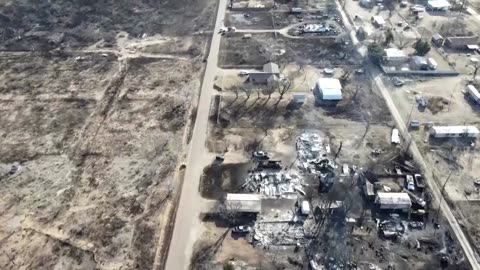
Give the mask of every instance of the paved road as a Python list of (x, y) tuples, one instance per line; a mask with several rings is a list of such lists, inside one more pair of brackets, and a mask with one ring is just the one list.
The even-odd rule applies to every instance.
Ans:
[(211, 42), (207, 63), (197, 109), (197, 114), (191, 139), (187, 159), (187, 166), (183, 183), (176, 217), (165, 269), (168, 270), (179, 270), (186, 269), (189, 265), (193, 244), (198, 233), (198, 220), (200, 212), (202, 209), (202, 200), (198, 192), (199, 182), (204, 167), (211, 160), (205, 145), (207, 136), (208, 120), (211, 98), (213, 91), (214, 79), (217, 72), (217, 64), (221, 37), (218, 33), (223, 25), (225, 14), (227, 0), (220, 0), (216, 17), (215, 28)]
[[(381, 78), (381, 74), (378, 68), (369, 65), (368, 69), (372, 72), (372, 78), (379, 89), (395, 121), (398, 128), (406, 142), (412, 141), (409, 150), (413, 157), (421, 167), (426, 176), (426, 179), (436, 201), (441, 202), (440, 207), (442, 211), (464, 252), (466, 257), (470, 264), (473, 270), (480, 270), (480, 266), (476, 258), (476, 255), (451, 210), (449, 206), (444, 199), (442, 199), (443, 194), (441, 192), (439, 186), (433, 179), (433, 172), (430, 166), (427, 165), (415, 142), (411, 137), (401, 115), (395, 105), (390, 95)], [(366, 53), (365, 46), (362, 46), (358, 41), (352, 26), (346, 17), (347, 16), (337, 1), (336, 0), (338, 9), (339, 9), (345, 23), (346, 28), (350, 33), (354, 44), (361, 55), (365, 57)]]

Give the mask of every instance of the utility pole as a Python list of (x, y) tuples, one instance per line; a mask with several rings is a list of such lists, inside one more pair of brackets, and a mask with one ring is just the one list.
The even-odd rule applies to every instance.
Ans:
[(443, 192), (444, 194), (444, 190), (450, 178), (453, 171), (451, 169), (447, 178), (442, 186), (440, 193), (442, 193), (439, 195), (441, 195), (438, 207), (436, 212), (435, 221), (438, 219), (440, 207), (444, 197)]

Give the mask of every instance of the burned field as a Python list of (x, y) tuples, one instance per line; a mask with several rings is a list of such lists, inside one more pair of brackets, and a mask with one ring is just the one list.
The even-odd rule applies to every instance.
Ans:
[[(38, 53), (22, 52), (4, 52), (0, 57), (0, 94), (1, 112), (0, 119), (2, 143), (0, 147), (0, 200), (2, 225), (0, 231), (4, 253), (0, 258), (0, 269), (150, 269), (160, 267), (166, 258), (164, 240), (168, 239), (169, 227), (175, 208), (176, 189), (182, 176), (175, 173), (183, 154), (186, 133), (204, 66), (201, 53), (193, 54), (187, 53), (181, 57), (162, 58), (149, 51), (148, 56), (131, 54), (127, 57), (113, 53), (79, 51), (54, 51)], [(206, 39), (197, 39), (198, 46), (206, 45)], [(165, 48), (162, 53), (169, 52), (172, 48)]]
[[(353, 65), (361, 63), (353, 47), (336, 42), (337, 38), (297, 39), (288, 38), (278, 34), (276, 38), (274, 34), (252, 34), (251, 38), (245, 39), (241, 33), (235, 33), (222, 39), (219, 60), (219, 65), (224, 67), (247, 66), (259, 66), (269, 61), (280, 63), (316, 64), (325, 66), (349, 64)], [(336, 54), (331, 52), (336, 50)]]
[(2, 37), (0, 41), (0, 48), (11, 51), (26, 50), (44, 51), (56, 48), (72, 48), (85, 46), (102, 40), (110, 46), (115, 45), (115, 35), (120, 31), (125, 31), (133, 37), (139, 37), (145, 34), (149, 35), (160, 34), (164, 35), (185, 36), (197, 31), (208, 30), (211, 25), (211, 18), (215, 8), (212, 1), (208, 0), (197, 1), (193, 3), (182, 1), (133, 2), (129, 1), (58, 1), (54, 2), (23, 0), (21, 1), (1, 1), (0, 6), (0, 20), (2, 24)]

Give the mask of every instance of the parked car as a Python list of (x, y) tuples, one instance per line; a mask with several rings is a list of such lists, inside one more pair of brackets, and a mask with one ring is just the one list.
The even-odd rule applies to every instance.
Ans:
[(215, 160), (219, 162), (223, 162), (224, 160), (224, 155), (216, 155)]
[(250, 232), (251, 231), (251, 227), (249, 226), (241, 225), (243, 226), (238, 226), (233, 228), (232, 231), (232, 233), (241, 234), (245, 234)]
[(425, 188), (425, 182), (424, 177), (420, 174), (415, 174), (414, 177), (416, 186), (419, 188)]
[(241, 70), (239, 73), (239, 76), (248, 76), (249, 74), (249, 72), (245, 70)]
[(421, 12), (425, 12), (426, 8), (424, 6), (416, 4), (417, 5), (412, 6), (410, 9), (411, 11), (419, 13)]
[(420, 97), (419, 101), (419, 105), (422, 107), (427, 107), (428, 103), (428, 101), (425, 97), (421, 96), (423, 97)]
[(414, 177), (411, 175), (406, 175), (406, 179), (405, 184), (407, 188), (407, 190), (412, 191), (416, 190), (415, 189)]
[(256, 151), (252, 153), (252, 157), (257, 160), (268, 160), (269, 158), (268, 154), (266, 152), (262, 151)]
[(408, 3), (408, 1), (404, 0), (402, 0), (400, 3), (400, 7), (407, 7)]
[(403, 86), (404, 84), (404, 82), (397, 77), (393, 77), (392, 80), (393, 85), (397, 87)]

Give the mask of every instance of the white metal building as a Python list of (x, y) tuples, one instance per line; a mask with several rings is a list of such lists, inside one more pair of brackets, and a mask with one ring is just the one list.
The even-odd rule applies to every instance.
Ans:
[(382, 18), (384, 17), (378, 16), (374, 16), (372, 19), (373, 24), (378, 27), (380, 28), (384, 26), (385, 26), (386, 23), (384, 19)]
[(342, 88), (341, 84), (339, 80), (334, 78), (320, 78), (317, 82), (314, 91), (315, 96), (318, 102), (319, 101), (340, 101), (342, 98)]
[(385, 52), (385, 60), (389, 62), (400, 63), (406, 62), (408, 59), (407, 55), (401, 50), (396, 48), (389, 48), (384, 50)]
[(476, 138), (479, 134), (479, 130), (474, 126), (433, 126), (430, 131), (430, 133), (433, 137), (438, 138), (460, 137)]
[(408, 194), (406, 193), (398, 193), (378, 192), (376, 197), (375, 202), (379, 207), (380, 209), (399, 210), (408, 210), (411, 208), (412, 204), (411, 200)]
[(228, 193), (226, 196), (226, 202), (227, 208), (231, 208), (229, 209), (240, 212), (258, 213), (261, 212), (261, 196), (258, 194), (242, 194)]
[(428, 8), (435, 11), (447, 11), (449, 10), (451, 6), (449, 2), (445, 0), (429, 0), (427, 6)]
[(480, 104), (480, 94), (476, 88), (472, 85), (467, 85), (467, 92), (474, 101), (478, 104)]

